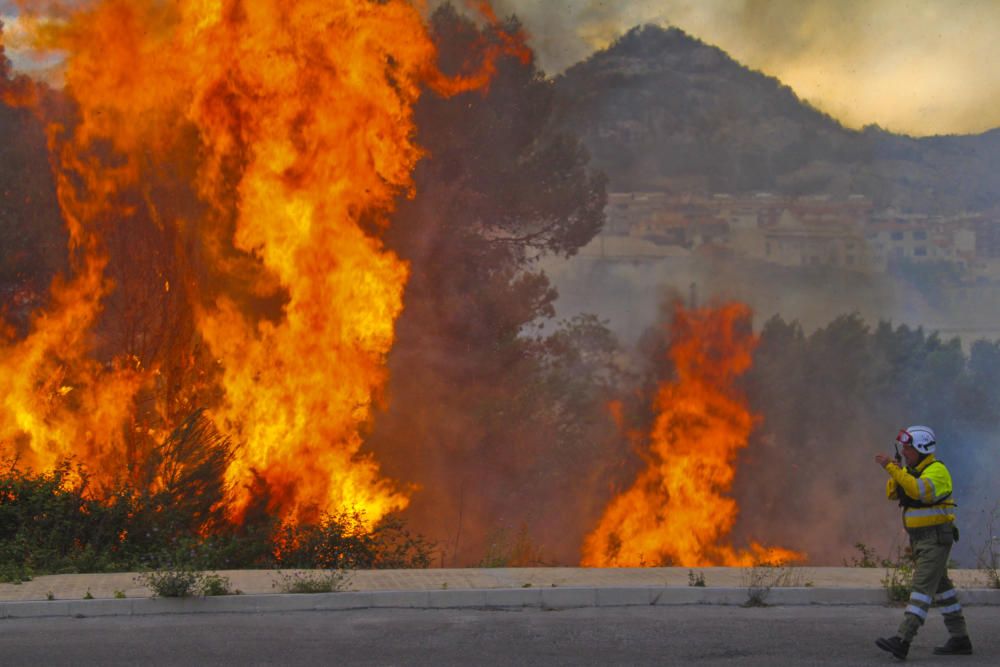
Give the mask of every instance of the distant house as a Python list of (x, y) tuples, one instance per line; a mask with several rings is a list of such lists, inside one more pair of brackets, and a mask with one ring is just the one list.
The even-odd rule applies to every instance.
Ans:
[(775, 225), (761, 230), (764, 246), (763, 260), (790, 267), (826, 266), (865, 272), (873, 270), (871, 257), (863, 235), (861, 226), (852, 219), (820, 219), (807, 222), (791, 209), (785, 209)]
[(911, 216), (885, 215), (868, 225), (865, 236), (877, 264), (883, 269), (892, 262), (903, 260), (917, 263), (932, 262), (946, 262), (967, 265), (975, 255), (975, 234), (973, 230), (939, 219), (933, 219), (927, 216)]

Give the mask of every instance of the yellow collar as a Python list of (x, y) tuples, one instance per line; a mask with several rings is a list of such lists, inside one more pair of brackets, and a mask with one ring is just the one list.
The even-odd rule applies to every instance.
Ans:
[(921, 472), (932, 463), (936, 460), (934, 454), (930, 454), (919, 463), (914, 469), (916, 472)]

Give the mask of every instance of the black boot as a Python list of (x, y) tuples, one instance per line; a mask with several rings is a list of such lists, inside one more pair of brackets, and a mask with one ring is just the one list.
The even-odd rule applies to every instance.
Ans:
[(970, 655), (973, 653), (970, 638), (966, 636), (964, 637), (950, 637), (944, 645), (938, 646), (933, 649), (933, 654), (944, 655)]
[(878, 647), (892, 654), (896, 658), (900, 660), (905, 660), (911, 643), (894, 636), (887, 638), (878, 638), (875, 643)]

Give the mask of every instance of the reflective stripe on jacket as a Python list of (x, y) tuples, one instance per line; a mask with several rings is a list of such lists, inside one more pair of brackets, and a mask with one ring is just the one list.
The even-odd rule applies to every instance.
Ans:
[(936, 460), (934, 455), (929, 455), (914, 468), (917, 475), (912, 474), (909, 470), (891, 462), (885, 467), (890, 477), (886, 487), (887, 498), (898, 500), (901, 492), (921, 505), (917, 507), (905, 506), (903, 514), (904, 526), (909, 529), (945, 524), (955, 520), (955, 502), (950, 498), (953, 488), (950, 474), (944, 464)]

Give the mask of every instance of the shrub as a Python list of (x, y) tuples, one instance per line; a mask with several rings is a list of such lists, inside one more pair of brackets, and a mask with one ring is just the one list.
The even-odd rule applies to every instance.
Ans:
[(154, 597), (189, 597), (195, 595), (201, 588), (204, 577), (201, 573), (184, 567), (161, 570), (156, 570), (143, 573), (136, 577), (136, 581), (152, 590)]
[(423, 536), (409, 531), (403, 519), (397, 515), (390, 514), (383, 518), (372, 530), (375, 552), (372, 567), (380, 569), (428, 568), (437, 546)]
[(337, 592), (345, 590), (349, 580), (349, 575), (345, 570), (337, 569), (333, 570), (313, 571), (298, 571), (287, 573), (277, 572), (278, 579), (271, 586), (284, 593), (310, 594), (317, 593)]
[(201, 594), (205, 596), (219, 596), (232, 594), (231, 583), (228, 577), (221, 576), (216, 573), (211, 573), (203, 576), (200, 587)]
[[(19, 469), (12, 460), (0, 467), (0, 582), (20, 583), (38, 574), (90, 572), (206, 570), (275, 567), (336, 569), (429, 567), (435, 545), (408, 530), (402, 518), (392, 514), (371, 525), (361, 512), (347, 510), (324, 516), (314, 524), (284, 524), (264, 510), (249, 513), (241, 526), (222, 519), (220, 482), (230, 450), (228, 442), (206, 426), (198, 412), (168, 438), (143, 469), (115, 488), (94, 488), (85, 469), (66, 460), (52, 470), (41, 473)], [(212, 450), (208, 455), (197, 451), (206, 447)]]
[(879, 561), (874, 548), (868, 546), (861, 542), (855, 543), (855, 549), (860, 553), (860, 558), (856, 556), (851, 558), (850, 563), (846, 559), (842, 562), (848, 567), (873, 568), (878, 567)]
[(895, 560), (887, 558), (882, 560), (882, 565), (886, 570), (881, 582), (890, 602), (903, 602), (909, 598), (914, 570), (913, 556), (910, 547), (903, 549), (898, 549)]
[(748, 598), (744, 605), (750, 607), (767, 606), (766, 601), (771, 589), (775, 587), (791, 587), (810, 586), (811, 582), (803, 582), (800, 572), (792, 564), (785, 562), (771, 562), (763, 561), (743, 570), (742, 577), (743, 583), (747, 590)]
[(421, 536), (409, 533), (402, 519), (390, 514), (369, 529), (363, 511), (347, 510), (334, 514), (326, 514), (316, 524), (286, 524), (280, 527), (273, 541), (280, 546), (276, 560), (280, 566), (297, 568), (346, 569), (425, 568), (430, 564), (434, 546)]
[[(149, 588), (153, 593), (155, 597), (189, 597), (197, 595), (208, 596), (232, 595), (230, 578), (214, 573), (206, 573), (195, 570), (189, 567), (182, 566), (146, 572), (136, 576), (135, 581)], [(115, 590), (115, 597), (125, 598), (124, 592)]]

